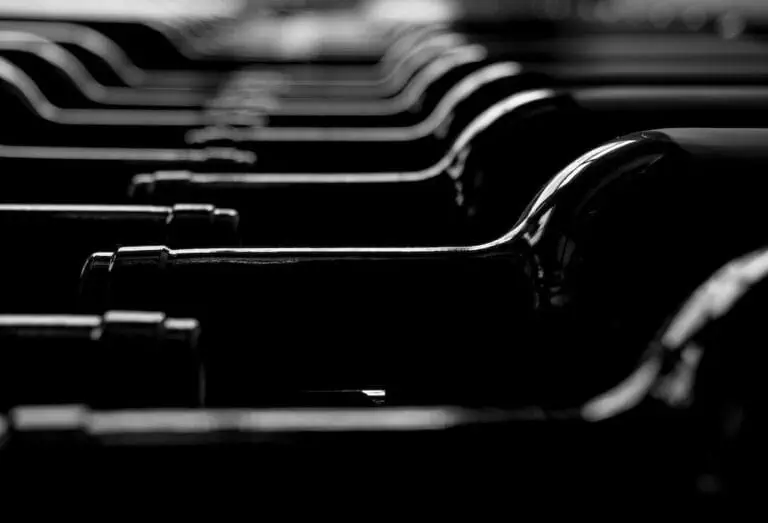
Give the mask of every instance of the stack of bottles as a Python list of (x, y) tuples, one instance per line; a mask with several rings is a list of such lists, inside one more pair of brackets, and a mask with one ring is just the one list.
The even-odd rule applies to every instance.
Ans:
[(68, 2), (28, 1), (0, 5), (0, 246), (0, 465), (6, 490), (48, 499), (81, 497), (148, 506), (156, 496), (185, 511), (247, 498), (250, 510), (280, 498), (304, 504), (315, 515), (394, 507), (449, 515), (468, 508), (476, 518), (551, 507), (569, 513), (607, 513), (615, 507), (679, 508), (696, 515), (758, 501), (761, 490), (761, 315), (768, 301), (768, 235), (765, 231), (768, 166), (768, 11), (760, 0), (349, 1), (199, 0)]

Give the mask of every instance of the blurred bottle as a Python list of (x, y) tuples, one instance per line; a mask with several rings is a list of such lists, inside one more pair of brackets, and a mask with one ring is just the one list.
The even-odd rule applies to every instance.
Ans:
[(197, 346), (199, 324), (193, 319), (166, 318), (163, 314), (113, 311), (101, 316), (76, 316), (0, 315), (0, 339), (2, 343), (0, 393), (0, 410), (7, 412), (21, 405), (86, 405), (98, 409), (143, 408), (187, 408), (201, 406), (203, 397), (203, 376)]

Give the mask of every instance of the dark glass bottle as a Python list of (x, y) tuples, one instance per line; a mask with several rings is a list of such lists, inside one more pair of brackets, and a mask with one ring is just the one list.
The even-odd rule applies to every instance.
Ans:
[(403, 127), (419, 123), (434, 112), (442, 99), (449, 98), (443, 105), (450, 104), (457, 94), (479, 82), (467, 77), (483, 68), (485, 53), (480, 46), (463, 46), (444, 53), (418, 73), (400, 95), (388, 101), (332, 102), (317, 99), (291, 102), (280, 100), (283, 90), (268, 89), (264, 108), (257, 105), (260, 93), (248, 90), (240, 95), (231, 94), (225, 89), (217, 94), (172, 90), (120, 89), (105, 86), (96, 81), (88, 70), (75, 56), (51, 41), (34, 34), (15, 31), (1, 31), (0, 36), (0, 55), (23, 70), (53, 106), (63, 109), (126, 110), (201, 110), (205, 102), (211, 98), (209, 112), (214, 113), (216, 121), (233, 125), (249, 122), (255, 124), (255, 119), (243, 121), (243, 111), (262, 111), (269, 117), (269, 127), (325, 126), (330, 127)]
[[(585, 155), (553, 177), (507, 234), (487, 243), (461, 246), (384, 248), (202, 249), (125, 248), (115, 253), (94, 254), (83, 270), (84, 302), (97, 310), (106, 307), (148, 307), (200, 318), (215, 348), (205, 355), (233, 363), (220, 347), (239, 346), (243, 339), (258, 339), (252, 351), (239, 351), (248, 369), (269, 368), (276, 380), (284, 377), (266, 362), (308, 357), (306, 370), (291, 373), (297, 381), (369, 380), (369, 385), (409, 385), (438, 395), (459, 387), (465, 400), (475, 392), (485, 400), (490, 389), (498, 399), (513, 390), (556, 395), (557, 386), (543, 386), (544, 377), (530, 375), (531, 365), (545, 365), (547, 378), (563, 384), (581, 375), (568, 389), (572, 400), (580, 387), (585, 395), (597, 392), (635, 362), (642, 343), (697, 283), (735, 253), (761, 244), (759, 218), (762, 207), (751, 203), (761, 195), (759, 173), (766, 161), (766, 130), (694, 129), (644, 133), (611, 142)], [(590, 352), (562, 350), (588, 342)], [(538, 321), (557, 326), (533, 333)], [(714, 235), (726, 225), (736, 228), (727, 235)]]
[(753, 478), (765, 463), (759, 450), (764, 432), (760, 416), (763, 395), (759, 385), (765, 357), (761, 350), (754, 350), (761, 338), (768, 276), (768, 252), (762, 247), (726, 264), (701, 285), (664, 325), (641, 359), (637, 369), (614, 388), (595, 398), (585, 406), (584, 413), (596, 420), (627, 417), (640, 406), (655, 403), (687, 417), (690, 425), (689, 432), (697, 436), (688, 440), (689, 465), (695, 487), (705, 500), (738, 504), (759, 499), (761, 488)]
[[(258, 56), (246, 57), (244, 62), (233, 61), (230, 65), (219, 71), (207, 69), (210, 62), (191, 59), (175, 60), (167, 65), (159, 63), (148, 68), (137, 66), (134, 59), (137, 52), (144, 52), (133, 43), (127, 45), (104, 28), (92, 27), (80, 20), (55, 19), (51, 20), (14, 19), (2, 18), (2, 27), (32, 32), (55, 41), (68, 49), (109, 85), (118, 79), (116, 85), (128, 85), (134, 87), (182, 90), (207, 90), (215, 87), (230, 74), (253, 79), (276, 73), (286, 73), (298, 89), (294, 93), (298, 96), (328, 94), (341, 87), (341, 93), (353, 94), (360, 87), (363, 92), (372, 93), (388, 87), (390, 80), (407, 78), (431, 59), (432, 52), (419, 52), (426, 35), (437, 33), (437, 28), (408, 26), (397, 32), (385, 37), (381, 54), (374, 64), (364, 65), (323, 64), (319, 62), (299, 64), (262, 53)], [(399, 67), (407, 63), (408, 69)]]
[(162, 313), (109, 312), (102, 316), (78, 316), (0, 315), (0, 357), (2, 361), (0, 368), (0, 408), (4, 413), (22, 405), (82, 405), (102, 409), (141, 408), (189, 408), (202, 406), (204, 377), (197, 347), (199, 324), (193, 319), (166, 318)]
[[(104, 34), (82, 25), (52, 21), (45, 22), (0, 20), (0, 31), (16, 31), (30, 33), (52, 41), (61, 46), (74, 56), (82, 63), (98, 82), (106, 86), (121, 88), (150, 89), (157, 87), (147, 82), (146, 73), (135, 66), (130, 60), (126, 52)], [(184, 90), (195, 91), (204, 91), (203, 86), (190, 85)], [(181, 84), (176, 91), (183, 90)]]
[(77, 58), (65, 49), (50, 40), (29, 32), (0, 30), (0, 56), (22, 69), (35, 83), (44, 95), (54, 106), (64, 109), (148, 109), (201, 108), (207, 98), (213, 96), (213, 92), (197, 92), (161, 90), (138, 90), (107, 87), (97, 81), (86, 66)]
[[(65, 407), (45, 411), (24, 407), (9, 423), (9, 438), (0, 452), (14, 486), (31, 484), (28, 470), (34, 464), (37, 470), (68, 470), (77, 463), (90, 492), (110, 494), (128, 478), (157, 466), (165, 473), (150, 476), (131, 489), (132, 495), (161, 491), (164, 499), (199, 492), (205, 500), (230, 498), (234, 492), (245, 494), (256, 486), (263, 494), (290, 485), (290, 496), (333, 496), (343, 484), (345, 494), (360, 500), (373, 490), (414, 499), (411, 506), (436, 514), (455, 510), (457, 505), (475, 512), (489, 508), (489, 515), (508, 505), (509, 488), (529, 501), (551, 499), (576, 502), (596, 493), (629, 503), (649, 499), (664, 501), (666, 508), (685, 506), (696, 500), (683, 482), (692, 476), (686, 466), (687, 447), (674, 445), (685, 440), (678, 422), (649, 418), (634, 419), (634, 423), (593, 423), (579, 418), (578, 412), (482, 410), (441, 407), (389, 409), (274, 409), (256, 410), (94, 411)], [(59, 492), (70, 490), (45, 475), (33, 484), (41, 491), (53, 487)], [(261, 472), (245, 487), (235, 471), (254, 468)], [(425, 501), (441, 495), (456, 496), (458, 500), (448, 506)], [(109, 490), (89, 478), (109, 479)], [(393, 483), (392, 478), (410, 467), (414, 469)], [(366, 479), (345, 486), (350, 477)], [(214, 483), (200, 480), (209, 477), (219, 478)], [(497, 481), (506, 470), (505, 482)], [(310, 480), (297, 481), (306, 474)]]
[[(511, 41), (469, 43), (459, 35), (452, 35), (458, 43), (436, 55), (390, 96), (377, 100), (373, 97), (359, 101), (353, 87), (338, 87), (340, 101), (290, 100), (290, 92), (293, 88), (287, 74), (276, 89), (265, 88), (261, 81), (249, 89), (246, 72), (244, 81), (238, 78), (226, 83), (212, 104), (220, 115), (230, 115), (230, 120), (241, 118), (240, 125), (249, 125), (242, 107), (250, 104), (255, 113), (250, 124), (255, 127), (279, 128), (284, 127), (358, 127), (411, 125), (428, 117), (453, 86), (461, 80), (493, 64), (516, 62), (525, 71), (546, 73), (551, 77), (542, 84), (577, 85), (592, 84), (605, 85), (617, 83), (652, 84), (722, 84), (765, 83), (767, 70), (764, 65), (767, 49), (759, 44), (725, 43), (711, 36), (684, 36), (664, 39), (660, 36), (623, 43), (623, 49), (613, 54), (606, 54), (604, 49), (615, 49), (616, 43), (606, 37), (580, 37), (558, 44), (549, 41), (539, 44), (553, 56), (528, 58), (519, 42)], [(231, 130), (212, 136), (207, 140), (243, 139), (247, 133)], [(323, 124), (316, 123), (320, 116), (325, 119)], [(271, 134), (265, 130), (262, 135)]]
[(82, 25), (105, 34), (122, 48), (130, 50), (132, 60), (140, 67), (146, 69), (175, 70), (194, 69), (223, 72), (232, 69), (232, 61), (202, 60), (190, 60), (172, 40), (169, 27), (160, 22), (133, 20), (101, 20), (97, 17), (87, 17), (59, 16), (54, 18), (0, 14), (2, 21), (47, 22), (52, 21)]
[[(443, 137), (440, 128), (450, 124), (453, 129), (462, 129), (491, 101), (497, 100), (502, 93), (515, 92), (535, 83), (530, 76), (517, 77), (518, 69), (514, 64), (498, 64), (492, 67), (475, 83), (470, 83), (469, 93), (457, 93), (427, 120), (407, 131), (402, 128), (380, 128), (367, 130), (345, 129), (332, 130), (320, 128), (269, 130), (271, 141), (264, 141), (262, 149), (256, 152), (258, 169), (263, 170), (280, 165), (289, 172), (312, 171), (311, 165), (316, 165), (320, 170), (338, 167), (337, 171), (354, 170), (365, 157), (369, 170), (371, 154), (380, 154), (378, 169), (385, 170), (392, 164), (414, 163), (412, 159), (427, 166), (441, 157), (451, 139)], [(73, 146), (188, 148), (187, 141), (198, 142), (190, 133), (200, 129), (209, 117), (199, 111), (62, 110), (51, 104), (28, 76), (5, 61), (0, 70), (4, 98), (3, 103), (16, 122), (12, 132), (3, 133), (2, 140), (6, 144)], [(249, 138), (264, 140), (263, 136), (252, 137), (246, 129)], [(295, 148), (301, 148), (302, 155), (296, 155)], [(226, 140), (231, 145), (239, 141)], [(350, 139), (356, 144), (350, 149)]]
[[(707, 419), (721, 415), (716, 403), (744, 394), (716, 386), (719, 378), (731, 376), (730, 369), (720, 369), (718, 358), (726, 353), (710, 346), (693, 357), (683, 357), (673, 349), (653, 344), (629, 377), (614, 388), (582, 402), (573, 399), (568, 407), (558, 408), (534, 404), (519, 409), (475, 409), (452, 406), (362, 409), (314, 409), (130, 411), (95, 412), (70, 406), (53, 409), (21, 408), (5, 424), (8, 428), (2, 452), (6, 464), (21, 472), (32, 462), (47, 466), (76, 462), (98, 478), (112, 477), (110, 471), (144, 470), (150, 461), (173, 474), (170, 483), (166, 474), (161, 480), (187, 494), (200, 482), (190, 469), (223, 479), (213, 488), (206, 487), (206, 495), (233, 494), (233, 470), (252, 464), (269, 475), (269, 485), (285, 474), (296, 495), (295, 471), (323, 470), (325, 482), (336, 484), (344, 478), (372, 475), (363, 488), (416, 490), (421, 498), (430, 491), (478, 500), (498, 491), (491, 499), (501, 499), (511, 486), (528, 499), (582, 500), (597, 492), (628, 503), (657, 500), (667, 508), (709, 510), (714, 501), (732, 508), (745, 500), (744, 494), (757, 493), (754, 477), (739, 467), (729, 471), (727, 497), (722, 496), (702, 457), (703, 452), (730, 468), (744, 464), (717, 441), (722, 432), (744, 429), (737, 422), (706, 424)], [(392, 486), (389, 478), (415, 462), (421, 466)], [(516, 471), (502, 484), (488, 472)], [(312, 494), (326, 494), (313, 482), (306, 486)], [(156, 488), (151, 478), (144, 488)]]
[[(419, 50), (439, 40), (452, 37), (462, 44), (478, 44), (490, 51), (489, 55), (497, 60), (515, 60), (528, 64), (560, 63), (577, 61), (582, 64), (610, 61), (615, 63), (662, 61), (669, 63), (693, 58), (722, 59), (727, 57), (750, 58), (753, 63), (761, 62), (765, 49), (759, 44), (748, 41), (724, 41), (707, 29), (652, 28), (648, 30), (639, 29), (637, 25), (619, 27), (604, 24), (598, 28), (569, 23), (553, 24), (550, 31), (535, 32), (531, 28), (499, 31), (492, 24), (464, 27), (459, 24), (417, 27), (404, 35), (392, 48), (413, 49), (413, 56), (427, 56)], [(345, 98), (392, 96), (402, 88), (403, 82), (382, 82), (380, 78), (393, 79), (391, 75), (379, 73), (379, 79), (368, 70), (356, 71), (350, 67), (340, 79), (338, 71), (309, 70), (307, 78), (300, 78), (289, 66), (277, 70), (284, 72), (287, 83), (292, 84), (294, 80), (301, 84), (299, 91), (306, 96), (311, 94)], [(254, 69), (242, 71), (238, 76), (247, 77)], [(408, 59), (401, 64), (416, 64), (415, 60)], [(323, 80), (328, 80), (328, 85), (323, 86)], [(408, 78), (407, 74), (396, 77)], [(311, 86), (313, 78), (317, 84)]]
[[(377, 65), (397, 63), (400, 56), (430, 39), (452, 36), (457, 36), (497, 48), (504, 48), (507, 54), (511, 48), (517, 49), (517, 60), (531, 61), (572, 59), (586, 57), (632, 59), (632, 47), (645, 49), (639, 56), (636, 51), (634, 58), (647, 59), (651, 56), (668, 56), (673, 48), (678, 56), (688, 54), (692, 48), (700, 54), (713, 54), (701, 52), (701, 41), (706, 40), (719, 48), (746, 48), (753, 44), (741, 42), (718, 42), (713, 38), (690, 31), (652, 30), (653, 39), (644, 38), (627, 41), (627, 26), (617, 29), (605, 24), (597, 32), (581, 25), (576, 32), (579, 36), (574, 40), (572, 23), (551, 24), (557, 31), (531, 32), (531, 26), (524, 30), (489, 31), (487, 26), (464, 27), (457, 23), (453, 28), (445, 27), (415, 27), (397, 35)], [(309, 67), (291, 69), (284, 59), (263, 55), (249, 58), (240, 65), (254, 64), (261, 71), (290, 71), (289, 76), (305, 87), (309, 85), (310, 91), (299, 90), (302, 94), (326, 92), (322, 79), (341, 80), (339, 94), (350, 96), (369, 79), (370, 85), (362, 86), (364, 91), (374, 88), (387, 77), (389, 69), (382, 67), (382, 74), (376, 74), (377, 67), (361, 67), (357, 73), (351, 67), (337, 68), (315, 64)], [(119, 28), (118, 33), (122, 30), (154, 33), (155, 40), (167, 40), (164, 44), (156, 42), (159, 56), (163, 54), (162, 49), (170, 47), (173, 58), (171, 68), (205, 69), (214, 62), (209, 59), (196, 60), (180, 56), (179, 43), (184, 43), (184, 38), (169, 39), (161, 26), (149, 27), (144, 23), (113, 23), (105, 25), (94, 21), (65, 20), (71, 28), (74, 21), (84, 30), (102, 31), (124, 49), (133, 54), (144, 52), (132, 43), (128, 44), (110, 29)], [(56, 26), (50, 21), (6, 18), (6, 23), (22, 23), (44, 36), (57, 34), (44, 26)], [(170, 82), (171, 86), (197, 85), (196, 76), (205, 76), (202, 72), (187, 71), (184, 82)], [(668, 45), (658, 41), (663, 38), (676, 39)], [(225, 67), (221, 72), (228, 71), (237, 66), (234, 60), (229, 67)], [(165, 71), (172, 81), (179, 76)], [(654, 53), (657, 48), (662, 48), (664, 53)], [(388, 61), (389, 55), (399, 58)], [(311, 91), (312, 84), (320, 90)], [(593, 57), (595, 48), (599, 52)], [(349, 81), (344, 83), (345, 75)]]
[[(219, 142), (223, 140), (267, 140), (271, 142), (294, 141), (302, 142), (308, 138), (302, 138), (302, 132), (294, 133), (293, 131), (284, 136), (279, 133), (271, 132), (271, 129), (229, 130), (205, 129), (208, 118), (198, 115), (193, 111), (189, 112), (179, 111), (180, 112), (131, 114), (119, 113), (92, 113), (64, 114), (59, 117), (66, 121), (68, 116), (75, 116), (73, 122), (85, 123), (90, 119), (92, 124), (98, 126), (106, 120), (110, 120), (113, 132), (123, 124), (130, 127), (134, 123), (143, 122), (147, 127), (152, 128), (163, 126), (169, 126), (165, 133), (169, 141), (173, 140), (173, 128), (182, 127), (186, 125), (194, 126), (197, 121), (204, 129), (198, 129), (186, 137), (195, 143), (208, 143)], [(464, 79), (468, 75), (474, 75), (478, 69), (491, 64), (499, 64), (505, 56), (507, 59), (514, 58), (514, 52), (509, 50), (511, 44), (499, 44), (496, 50), (486, 50), (482, 51), (492, 57), (487, 60), (470, 59), (463, 55), (471, 49), (475, 49), (474, 54), (479, 53), (478, 49), (484, 49), (489, 46), (466, 46), (456, 49), (432, 63), (422, 73), (426, 74), (435, 67), (444, 72), (437, 75), (439, 79), (430, 84), (430, 89), (419, 96), (420, 89), (414, 88), (415, 96), (403, 96), (406, 100), (410, 98), (418, 101), (413, 103), (407, 103), (402, 107), (410, 107), (411, 109), (415, 106), (424, 108), (437, 107), (437, 101), (445, 99), (448, 88), (455, 85), (457, 79)], [(298, 125), (308, 125), (304, 122), (320, 121), (310, 115), (305, 114), (302, 103), (292, 109), (289, 103), (289, 107), (280, 109), (274, 115), (270, 109), (265, 114), (261, 114), (265, 109), (260, 109), (255, 122), (246, 118), (241, 123), (246, 124), (250, 121), (259, 127), (265, 115), (269, 118), (269, 126), (279, 128), (284, 126), (291, 127)], [(390, 104), (385, 105), (376, 109), (368, 107), (367, 111), (373, 111), (379, 118), (374, 119), (382, 126), (396, 125), (403, 125), (403, 122), (421, 121), (428, 115), (433, 115), (435, 111), (426, 110), (420, 115), (414, 115), (409, 109), (392, 115)], [(334, 127), (356, 126), (367, 120), (361, 118), (361, 114), (366, 112), (353, 104), (351, 108), (348, 106), (338, 114), (321, 112), (317, 116), (333, 116), (339, 119), (335, 124), (331, 121), (323, 121), (323, 125)], [(119, 106), (131, 100), (140, 106), (140, 102), (144, 97), (134, 93), (127, 100), (125, 96), (106, 96), (100, 103), (109, 103), (109, 99), (120, 102)], [(751, 52), (736, 50), (725, 53), (729, 56), (745, 58), (749, 56)], [(692, 53), (699, 49), (700, 44), (695, 41), (688, 51), (681, 52), (681, 56)], [(310, 134), (309, 140), (316, 138), (318, 133), (305, 129), (304, 135)], [(369, 138), (356, 137), (349, 140), (353, 141), (366, 141), (376, 138)], [(446, 68), (445, 60), (459, 60)], [(380, 138), (386, 141), (388, 136), (385, 132)], [(138, 136), (133, 136), (135, 146), (141, 143), (135, 141)], [(160, 100), (154, 100), (150, 105), (154, 106)], [(222, 124), (232, 124), (225, 118)], [(149, 134), (145, 134), (142, 139), (150, 139)], [(176, 105), (180, 101), (175, 99), (172, 105)], [(125, 135), (122, 139), (128, 139), (132, 135)], [(188, 93), (179, 95), (179, 97), (187, 97)], [(333, 142), (333, 137), (323, 139)], [(390, 116), (396, 120), (391, 121), (387, 120)], [(592, 53), (588, 45), (587, 54)], [(30, 98), (36, 98), (32, 92)], [(421, 82), (413, 81), (418, 86)], [(401, 98), (396, 105), (401, 105)], [(106, 132), (102, 138), (106, 140)], [(594, 43), (592, 47), (599, 47)], [(168, 99), (168, 95), (161, 98)], [(415, 113), (422, 113), (421, 109)], [(435, 126), (428, 126), (431, 130)], [(409, 137), (408, 132), (403, 135)], [(760, 54), (756, 51), (751, 54)], [(659, 73), (654, 76), (658, 79)], [(335, 133), (326, 133), (332, 136)], [(571, 82), (577, 79), (571, 78)], [(666, 82), (671, 79), (665, 78)], [(43, 113), (47, 112), (44, 107)], [(45, 106), (44, 101), (40, 103)], [(175, 130), (181, 132), (180, 128)], [(503, 52), (498, 50), (503, 48)], [(104, 133), (104, 129), (99, 129)]]
[[(361, 172), (371, 169), (370, 157), (377, 156), (376, 169), (381, 171), (426, 168), (438, 161), (451, 141), (445, 134), (446, 127), (454, 137), (464, 123), (496, 101), (528, 87), (548, 84), (535, 74), (522, 73), (517, 63), (483, 60), (455, 68), (425, 91), (421, 104), (435, 109), (420, 116), (402, 116), (419, 122), (405, 127), (358, 128), (353, 126), (336, 128), (308, 127), (295, 128), (286, 122), (321, 121), (310, 115), (275, 115), (276, 119), (285, 118), (286, 127), (263, 127), (264, 114), (259, 110), (255, 116), (257, 124), (247, 113), (241, 122), (245, 127), (233, 126), (231, 118), (189, 110), (166, 111), (92, 110), (63, 110), (50, 103), (33, 81), (8, 64), (4, 69), (5, 88), (10, 96), (5, 104), (18, 120), (13, 133), (6, 133), (5, 143), (55, 143), (62, 145), (100, 144), (104, 146), (167, 147), (208, 144), (236, 145), (255, 150), (260, 171), (309, 172)], [(708, 81), (713, 75), (706, 64), (704, 71), (690, 73), (695, 78)], [(588, 83), (607, 74), (598, 68), (582, 78)], [(646, 73), (658, 81), (671, 68), (667, 66)], [(347, 116), (337, 115), (341, 122), (349, 124), (348, 119), (365, 122), (345, 109)], [(382, 125), (387, 121), (378, 116), (370, 116)], [(741, 82), (743, 77), (737, 74), (733, 82)], [(579, 79), (572, 76), (568, 80), (579, 84)], [(419, 165), (413, 165), (411, 158), (418, 158)], [(626, 79), (626, 70), (617, 75)], [(638, 75), (629, 74), (634, 82)], [(693, 81), (686, 73), (681, 76)]]
[(132, 198), (139, 203), (212, 202), (239, 210), (245, 246), (340, 246), (439, 245), (448, 242), (488, 241), (499, 236), (512, 227), (522, 211), (542, 185), (577, 156), (614, 137), (649, 128), (689, 126), (732, 127), (762, 127), (768, 116), (768, 89), (739, 87), (607, 87), (578, 89), (525, 91), (508, 97), (477, 117), (457, 139), (447, 156), (436, 165), (424, 171), (352, 175), (164, 172), (136, 176), (131, 188)]
[[(159, 20), (122, 19), (100, 19), (96, 16), (84, 17), (65, 15), (53, 18), (44, 16), (24, 15), (17, 13), (0, 13), (0, 19), (4, 21), (47, 23), (52, 22), (81, 25), (104, 34), (122, 48), (129, 51), (131, 60), (139, 67), (151, 73), (180, 72), (199, 72), (219, 75), (255, 62), (266, 64), (282, 65), (289, 61), (286, 57), (253, 49), (248, 53), (221, 52), (212, 54), (198, 51), (192, 43), (202, 38), (189, 38), (188, 23), (180, 19), (174, 24)], [(380, 57), (376, 54), (352, 53), (346, 56), (326, 54), (305, 59), (297, 58), (296, 65), (317, 65), (370, 67), (377, 65)], [(226, 30), (224, 20), (221, 27)]]
[(84, 260), (95, 250), (136, 244), (144, 245), (172, 243), (179, 246), (231, 246), (239, 244), (237, 212), (227, 209), (220, 209), (205, 205), (181, 205), (172, 207), (69, 205), (0, 204), (0, 226), (4, 255), (0, 261), (0, 277), (3, 281), (4, 297), (0, 310), (7, 312), (64, 312), (73, 310), (77, 292), (78, 276)]
[(39, 146), (28, 144), (0, 146), (0, 168), (4, 174), (0, 179), (0, 201), (4, 203), (129, 203), (126, 192), (134, 175), (154, 169), (188, 169), (197, 172), (211, 172), (252, 170), (256, 160), (254, 153), (230, 148), (211, 148), (201, 149), (179, 148), (154, 148), (100, 147), (94, 143), (81, 147), (67, 147), (54, 142), (52, 146)]
[[(18, 407), (78, 405), (98, 409), (140, 409), (197, 408), (212, 404), (228, 396), (235, 398), (239, 391), (248, 391), (252, 380), (235, 383), (226, 376), (208, 377), (199, 352), (200, 327), (195, 319), (168, 318), (161, 312), (111, 311), (101, 316), (73, 315), (0, 315), (1, 357), (0, 412), (7, 413)], [(386, 391), (336, 390), (324, 391), (263, 389), (261, 395), (250, 398), (250, 407), (327, 407), (372, 407), (386, 402)]]
[[(412, 51), (397, 60), (389, 60), (399, 66), (383, 76), (387, 81), (376, 80), (361, 72), (356, 74), (361, 78), (338, 79), (336, 71), (325, 71), (321, 68), (307, 71), (308, 80), (297, 77), (289, 67), (274, 70), (283, 80), (288, 92), (307, 98), (320, 96), (344, 99), (363, 99), (390, 98), (400, 93), (417, 71), (421, 71), (446, 49), (461, 47), (480, 47), (486, 51), (489, 60), (496, 61), (512, 60), (534, 69), (555, 67), (570, 64), (592, 67), (602, 64), (620, 68), (646, 68), (651, 65), (664, 65), (683, 64), (687, 67), (702, 67), (707, 64), (743, 62), (759, 67), (764, 61), (766, 49), (760, 42), (725, 40), (710, 34), (698, 34), (691, 31), (680, 33), (661, 31), (645, 35), (613, 30), (601, 34), (579, 31), (555, 37), (520, 38), (508, 32), (502, 35), (470, 34), (435, 29), (427, 32), (411, 44)], [(233, 74), (224, 84), (224, 89), (248, 85), (249, 76), (259, 79), (259, 67), (255, 66)], [(443, 45), (452, 42), (451, 46)]]

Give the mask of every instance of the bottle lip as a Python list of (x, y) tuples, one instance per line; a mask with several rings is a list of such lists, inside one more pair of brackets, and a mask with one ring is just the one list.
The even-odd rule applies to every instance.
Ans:
[(86, 261), (81, 274), (82, 277), (91, 277), (103, 274), (108, 274), (111, 269), (114, 253), (110, 252), (97, 252), (90, 255)]
[(150, 201), (155, 192), (155, 179), (153, 174), (141, 174), (133, 177), (127, 193), (129, 199), (143, 202)]
[(128, 191), (128, 197), (135, 200), (144, 201), (152, 200), (159, 188), (158, 185), (176, 188), (189, 182), (192, 178), (192, 173), (187, 171), (159, 171), (157, 172), (137, 174), (132, 179)]
[(110, 273), (114, 257), (113, 253), (105, 252), (97, 252), (89, 256), (83, 267), (80, 278), (79, 299), (86, 308), (88, 312), (98, 312), (102, 311), (106, 304), (107, 295), (109, 291)]
[(238, 238), (239, 236), (240, 216), (237, 210), (229, 208), (216, 208), (213, 212), (213, 222), (215, 226), (221, 227), (226, 231), (227, 231), (232, 238)]

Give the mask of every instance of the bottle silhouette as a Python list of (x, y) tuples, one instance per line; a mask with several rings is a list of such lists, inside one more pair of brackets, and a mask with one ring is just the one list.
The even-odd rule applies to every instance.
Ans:
[(0, 315), (0, 339), (2, 343), (2, 384), (0, 388), (0, 408), (4, 413), (23, 405), (85, 405), (100, 409), (143, 408), (189, 408), (202, 406), (203, 376), (197, 346), (199, 327), (195, 320), (166, 317), (160, 313), (110, 311), (102, 316), (46, 315)]
[[(431, 388), (437, 394), (459, 387), (466, 402), (473, 391), (485, 399), (482, 389), (538, 391), (556, 398), (558, 386), (543, 387), (528, 375), (517, 376), (516, 371), (557, 356), (558, 364), (548, 370), (564, 383), (578, 374), (584, 378), (568, 385), (571, 400), (580, 386), (585, 396), (594, 393), (633, 364), (641, 347), (631, 350), (632, 343), (642, 344), (691, 289), (733, 252), (761, 244), (759, 231), (744, 224), (759, 223), (760, 206), (744, 204), (747, 196), (758, 198), (761, 180), (754, 176), (764, 162), (764, 129), (697, 129), (641, 133), (598, 147), (563, 170), (546, 185), (506, 235), (484, 244), (425, 247), (375, 248), (291, 248), (171, 250), (157, 247), (136, 247), (92, 255), (83, 272), (84, 302), (93, 307), (147, 307), (198, 317), (217, 348), (256, 335), (259, 347), (242, 356), (258, 361), (300, 356), (316, 363), (306, 369), (328, 368), (327, 373), (295, 372), (295, 380), (363, 380), (370, 371), (369, 386), (419, 384), (420, 392)], [(521, 362), (502, 366), (516, 377), (494, 380), (494, 359), (501, 354)], [(724, 223), (737, 223), (744, 229), (725, 236), (711, 234)], [(559, 351), (576, 340), (591, 345), (589, 353)], [(534, 333), (537, 321), (559, 326)], [(498, 341), (507, 332), (511, 349)], [(614, 349), (619, 339), (624, 340), (622, 352)], [(723, 210), (715, 215), (710, 210), (714, 204)], [(584, 374), (569, 373), (577, 364)], [(225, 359), (220, 351), (206, 356)], [(459, 347), (473, 347), (471, 356)], [(494, 399), (505, 395), (495, 390)]]
[(634, 372), (615, 387), (586, 405), (585, 412), (597, 419), (626, 416), (643, 404), (656, 403), (685, 414), (690, 420), (689, 432), (701, 436), (690, 441), (688, 466), (693, 476), (692, 483), (705, 500), (740, 504), (758, 499), (756, 484), (749, 479), (761, 465), (756, 449), (762, 429), (757, 416), (761, 394), (755, 387), (763, 358), (761, 352), (751, 349), (761, 336), (768, 264), (765, 247), (727, 263), (699, 286), (667, 322), (650, 345)]
[(137, 175), (131, 187), (132, 199), (140, 203), (211, 202), (236, 209), (241, 213), (245, 246), (357, 246), (436, 245), (459, 242), (489, 241), (507, 232), (542, 185), (574, 158), (613, 137), (650, 128), (706, 125), (712, 127), (762, 127), (768, 112), (768, 89), (752, 87), (656, 87), (613, 87), (526, 91), (510, 96), (479, 115), (456, 140), (448, 154), (432, 168), (422, 171), (348, 175), (257, 173), (197, 173), (176, 171)]
[(100, 147), (95, 144), (82, 147), (69, 147), (55, 144), (41, 147), (30, 144), (11, 145), (7, 144), (0, 145), (0, 165), (4, 173), (0, 180), (0, 200), (4, 203), (39, 203), (128, 204), (127, 190), (134, 175), (154, 169), (188, 169), (197, 172), (213, 172), (245, 170), (252, 168), (256, 160), (254, 153), (230, 148), (210, 148), (200, 149), (178, 148), (150, 148)]
[(3, 312), (48, 313), (73, 312), (75, 305), (79, 274), (84, 260), (95, 250), (137, 244), (163, 244), (169, 242), (178, 246), (235, 246), (239, 244), (237, 212), (229, 209), (221, 209), (206, 205), (180, 205), (171, 207), (89, 205), (12, 204), (0, 204), (0, 228), (6, 255), (0, 261), (0, 273), (5, 289), (5, 298), (0, 308)]

